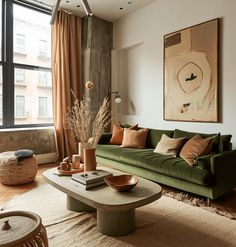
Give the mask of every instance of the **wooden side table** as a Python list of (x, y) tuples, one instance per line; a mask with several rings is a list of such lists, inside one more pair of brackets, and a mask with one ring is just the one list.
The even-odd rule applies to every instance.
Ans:
[(38, 215), (31, 212), (23, 211), (11, 211), (13, 212), (0, 213), (0, 247), (21, 247), (25, 246), (40, 247), (48, 247), (48, 242), (46, 230), (42, 223), (41, 219)]

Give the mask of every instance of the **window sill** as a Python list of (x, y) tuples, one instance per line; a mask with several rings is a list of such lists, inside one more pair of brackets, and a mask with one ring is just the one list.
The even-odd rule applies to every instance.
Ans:
[(24, 131), (37, 130), (41, 130), (50, 129), (48, 130), (54, 129), (54, 126), (47, 126), (43, 127), (31, 127), (33, 128), (29, 127), (14, 128), (0, 129), (0, 132), (9, 132), (20, 131)]
[(28, 85), (25, 83), (15, 83), (15, 86), (26, 87)]
[(23, 119), (27, 119), (29, 117), (27, 116), (16, 116), (15, 119), (22, 120)]
[(50, 59), (50, 57), (41, 55), (38, 55), (38, 59), (46, 61), (49, 61)]
[(54, 117), (50, 116), (37, 116), (37, 119), (52, 119)]
[(37, 85), (38, 88), (47, 89), (52, 89), (52, 86), (49, 86)]
[(22, 56), (27, 56), (27, 53), (18, 51), (14, 51), (14, 54)]

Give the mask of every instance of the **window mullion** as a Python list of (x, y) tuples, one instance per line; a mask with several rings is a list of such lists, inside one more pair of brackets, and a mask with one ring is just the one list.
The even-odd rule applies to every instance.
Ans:
[(4, 3), (3, 13), (4, 17), (4, 46), (5, 54), (4, 52), (3, 72), (4, 70), (3, 77), (3, 96), (4, 94), (3, 101), (3, 127), (13, 127), (14, 125), (14, 78), (13, 55), (13, 1), (11, 0), (5, 0)]

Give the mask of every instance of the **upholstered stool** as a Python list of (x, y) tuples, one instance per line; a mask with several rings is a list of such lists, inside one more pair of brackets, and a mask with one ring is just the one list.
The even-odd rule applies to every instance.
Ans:
[(9, 185), (17, 185), (31, 182), (34, 180), (37, 173), (38, 167), (35, 156), (32, 150), (30, 150), (24, 149), (24, 150), (5, 152), (0, 154), (0, 181), (2, 184)]

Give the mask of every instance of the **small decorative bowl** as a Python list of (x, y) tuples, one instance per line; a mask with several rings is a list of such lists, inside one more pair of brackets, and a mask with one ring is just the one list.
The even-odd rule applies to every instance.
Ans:
[(121, 192), (125, 191), (129, 191), (138, 183), (138, 179), (137, 177), (132, 175), (124, 174), (125, 175), (111, 176), (107, 177), (104, 179), (107, 184), (112, 188), (116, 190)]

